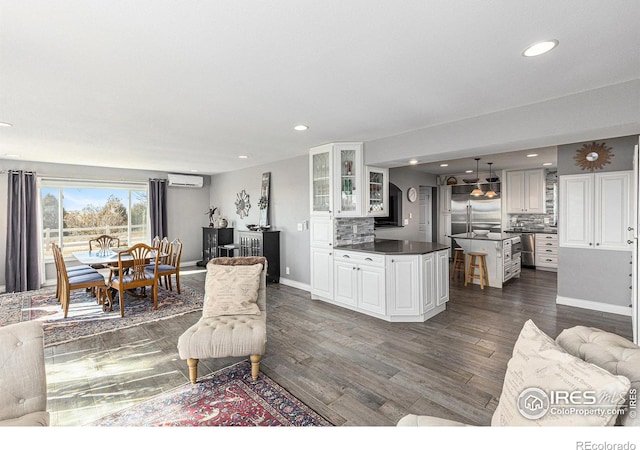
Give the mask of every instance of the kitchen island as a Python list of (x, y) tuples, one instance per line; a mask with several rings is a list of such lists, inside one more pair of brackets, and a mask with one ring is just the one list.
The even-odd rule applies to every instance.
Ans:
[(333, 298), (315, 296), (311, 297), (391, 322), (423, 322), (446, 309), (446, 303), (449, 299), (449, 263), (448, 252), (449, 246), (436, 243), (403, 240), (375, 239), (373, 242), (336, 246), (333, 253)]
[[(521, 241), (520, 236), (516, 236), (512, 233), (490, 233), (484, 236), (480, 236), (473, 232), (449, 235), (464, 251), (466, 255), (470, 252), (483, 252), (487, 254), (486, 258), (488, 278), (489, 279), (487, 284), (491, 287), (502, 288), (505, 282), (513, 278), (519, 278), (521, 271)], [(480, 280), (476, 279), (473, 282), (478, 285)]]

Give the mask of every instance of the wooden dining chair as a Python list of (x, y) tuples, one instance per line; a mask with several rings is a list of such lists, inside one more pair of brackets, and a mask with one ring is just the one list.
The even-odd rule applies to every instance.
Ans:
[(95, 293), (98, 303), (105, 304), (107, 300), (112, 303), (111, 295), (107, 287), (104, 276), (94, 269), (90, 272), (80, 273), (69, 275), (61, 252), (58, 247), (54, 256), (57, 260), (56, 266), (60, 272), (59, 281), (60, 285), (58, 289), (59, 293), (59, 300), (62, 306), (64, 313), (64, 318), (67, 318), (68, 314), (70, 299), (70, 294), (71, 290), (88, 289)]
[(116, 247), (116, 248), (120, 246), (120, 239), (116, 237), (107, 235), (102, 235), (95, 238), (89, 240), (89, 250), (92, 251), (94, 246), (98, 250), (108, 250), (112, 247)]
[[(159, 281), (164, 279), (164, 287), (172, 291), (172, 285), (171, 276), (174, 275), (176, 280), (177, 293), (181, 294), (179, 276), (181, 255), (182, 251), (182, 242), (178, 239), (174, 239), (170, 244), (167, 256), (164, 263), (160, 263), (157, 267)], [(146, 271), (154, 271), (154, 265), (147, 265)]]
[[(109, 286), (114, 289), (118, 290), (118, 297), (120, 305), (121, 317), (124, 317), (124, 305), (125, 291), (141, 288), (151, 287), (154, 305), (154, 309), (157, 309), (158, 303), (158, 269), (159, 259), (156, 255), (158, 250), (143, 243), (140, 243), (118, 253), (118, 268), (117, 275), (112, 274), (109, 282)], [(152, 259), (153, 260), (152, 269), (148, 270), (146, 269)]]
[[(58, 244), (52, 243), (51, 247), (56, 271), (56, 299), (60, 302), (60, 297), (62, 285), (62, 268), (60, 267), (59, 260), (64, 257)], [(88, 265), (82, 265), (67, 267), (65, 266), (64, 270), (66, 271), (68, 277), (77, 276), (95, 272), (95, 269)]]

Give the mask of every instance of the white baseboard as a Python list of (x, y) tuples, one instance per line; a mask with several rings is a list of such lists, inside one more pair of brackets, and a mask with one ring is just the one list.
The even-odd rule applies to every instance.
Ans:
[(196, 266), (199, 261), (200, 263), (200, 260), (196, 260), (192, 261), (181, 261), (180, 265), (181, 269), (183, 267), (189, 267)]
[(556, 296), (556, 303), (562, 305), (575, 307), (616, 314), (627, 316), (632, 316), (632, 308), (618, 305), (613, 305), (599, 302), (560, 296)]
[(311, 288), (309, 284), (307, 284), (288, 279), (286, 278), (280, 277), (279, 282), (282, 284), (309, 292), (310, 292)]

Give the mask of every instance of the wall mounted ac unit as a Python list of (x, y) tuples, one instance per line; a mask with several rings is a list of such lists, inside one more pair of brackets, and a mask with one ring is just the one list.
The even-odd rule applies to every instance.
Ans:
[(173, 187), (182, 187), (201, 188), (203, 185), (203, 177), (201, 176), (174, 174), (168, 173), (168, 186)]

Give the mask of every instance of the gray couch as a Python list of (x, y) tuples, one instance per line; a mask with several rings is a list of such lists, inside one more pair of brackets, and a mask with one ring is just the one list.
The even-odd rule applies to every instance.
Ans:
[[(564, 351), (586, 362), (602, 368), (614, 375), (625, 377), (629, 380), (630, 384), (629, 396), (636, 396), (640, 390), (640, 347), (621, 336), (594, 328), (579, 326), (562, 331), (554, 341)], [(408, 414), (399, 420), (397, 426), (465, 426), (463, 423), (425, 415)], [(629, 411), (634, 411), (617, 417), (616, 425), (629, 426), (640, 426), (639, 405)], [(626, 407), (629, 403), (629, 397), (626, 398)]]
[(44, 356), (44, 340), (42, 323), (38, 321), (29, 321), (0, 327), (0, 426), (49, 426), (49, 414), (46, 410), (47, 404), (47, 395), (46, 374)]

